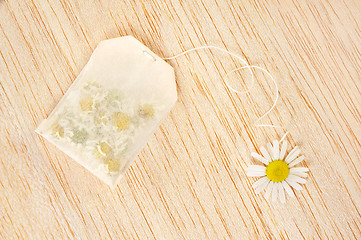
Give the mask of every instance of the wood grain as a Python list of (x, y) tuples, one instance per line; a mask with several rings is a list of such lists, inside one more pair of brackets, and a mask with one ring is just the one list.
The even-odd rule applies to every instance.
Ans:
[[(271, 1), (224, 0), (174, 1), (167, 0), (145, 1), (66, 0), (58, 1), (40, 0), (20, 1), (0, 0), (0, 224), (0, 239), (361, 239), (361, 233), (361, 113), (361, 33), (361, 1)], [(272, 105), (274, 87), (267, 77), (255, 71), (258, 81), (250, 94), (244, 96), (231, 93), (220, 76), (241, 63), (217, 52), (201, 51), (170, 61), (176, 71), (179, 100), (172, 112), (154, 135), (116, 189), (112, 190), (50, 144), (35, 134), (34, 129), (51, 111), (86, 63), (97, 44), (102, 40), (124, 35), (133, 35), (161, 56), (170, 56), (190, 48), (207, 44), (223, 47), (243, 55), (250, 63), (265, 67), (276, 77), (279, 84), (280, 100), (275, 110), (263, 122), (283, 125), (290, 133), (287, 139), (293, 145), (298, 144), (306, 158), (304, 165), (310, 168), (310, 175), (304, 188), (284, 205), (266, 202), (262, 194), (256, 196), (250, 185), (256, 180), (245, 177), (245, 168), (253, 162), (249, 154), (271, 140), (280, 138), (284, 133), (283, 129), (255, 128), (252, 123)], [(249, 85), (249, 73), (241, 72), (231, 80), (242, 90)]]

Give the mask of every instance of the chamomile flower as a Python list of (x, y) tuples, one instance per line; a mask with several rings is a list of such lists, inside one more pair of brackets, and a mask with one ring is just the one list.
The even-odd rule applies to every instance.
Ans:
[(265, 198), (268, 199), (272, 196), (272, 201), (277, 201), (278, 197), (283, 204), (286, 200), (285, 191), (290, 197), (294, 197), (294, 193), (292, 189), (301, 190), (302, 188), (301, 184), (306, 182), (305, 178), (309, 175), (306, 173), (310, 170), (305, 167), (294, 167), (303, 161), (305, 157), (302, 155), (300, 150), (296, 145), (286, 156), (287, 142), (284, 140), (280, 149), (280, 142), (276, 140), (272, 144), (268, 143), (266, 148), (262, 146), (260, 149), (262, 155), (254, 152), (250, 153), (253, 157), (265, 165), (252, 165), (247, 170), (247, 176), (252, 177), (262, 177), (255, 182), (252, 186), (257, 194), (265, 190)]

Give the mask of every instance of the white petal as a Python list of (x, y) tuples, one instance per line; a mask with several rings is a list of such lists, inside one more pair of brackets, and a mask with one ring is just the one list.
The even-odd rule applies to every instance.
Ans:
[(285, 181), (292, 187), (297, 190), (302, 190), (302, 189), (301, 185), (300, 185), (294, 181), (286, 179)]
[(279, 189), (278, 191), (279, 187), (279, 183), (274, 183), (274, 185), (272, 193), (272, 201), (275, 202), (277, 201), (278, 193)]
[(276, 140), (274, 140), (273, 143), (273, 151), (274, 159), (279, 159), (279, 153), (280, 155), (279, 146), (279, 142)]
[(283, 160), (287, 149), (287, 141), (283, 141), (283, 143), (281, 149), (279, 158), (282, 160)]
[(249, 177), (261, 177), (266, 176), (266, 173), (256, 172), (247, 172), (246, 176), (247, 175)]
[(270, 181), (268, 185), (267, 186), (266, 192), (265, 195), (264, 195), (267, 200), (268, 200), (272, 192), (272, 190), (274, 186), (274, 182)]
[(263, 183), (255, 189), (255, 193), (258, 194), (264, 190), (267, 186), (270, 181), (268, 178), (267, 181)]
[(270, 142), (266, 144), (266, 146), (272, 160), (274, 160), (275, 159), (273, 153), (273, 148), (271, 143)]
[(291, 168), (292, 171), (297, 172), (307, 172), (310, 170), (308, 168), (304, 167), (295, 167)]
[(248, 171), (264, 172), (266, 171), (266, 167), (265, 166), (257, 165), (252, 165), (248, 167), (247, 170)]
[(271, 161), (272, 161), (271, 157), (265, 147), (261, 146), (260, 149), (261, 153), (262, 153), (264, 158), (270, 162)]
[(287, 194), (291, 197), (295, 197), (294, 193), (289, 185), (286, 181), (282, 181), (282, 185), (285, 190), (286, 190)]
[(259, 186), (263, 184), (265, 181), (266, 183), (268, 179), (265, 175), (265, 177), (263, 177), (258, 180), (252, 184), (252, 187), (255, 189)]
[(306, 158), (302, 155), (301, 156), (294, 160), (290, 163), (289, 162), (289, 167), (292, 167), (301, 162)]
[(252, 157), (265, 164), (266, 165), (268, 165), (269, 161), (257, 153), (253, 152), (251, 154)]
[(301, 184), (305, 184), (306, 182), (306, 180), (298, 176), (294, 175), (292, 175), (290, 174), (287, 178), (287, 180), (290, 180)]
[(286, 199), (285, 198), (285, 193), (284, 188), (282, 184), (283, 183), (280, 183), (279, 192), (279, 196), (281, 203), (285, 203)]
[(305, 178), (309, 175), (307, 173), (303, 171), (298, 169), (299, 168), (291, 168), (289, 172), (290, 174), (299, 176)]
[(307, 178), (308, 176), (308, 174), (304, 172), (297, 172), (295, 173), (290, 171), (290, 175), (291, 174), (304, 178)]
[(261, 177), (266, 176), (266, 171), (261, 172), (261, 171), (248, 170), (246, 173), (247, 176), (250, 177)]
[(300, 150), (298, 147), (299, 146), (295, 146), (291, 152), (287, 155), (285, 160), (286, 162), (287, 163), (288, 163), (295, 159), (301, 151)]

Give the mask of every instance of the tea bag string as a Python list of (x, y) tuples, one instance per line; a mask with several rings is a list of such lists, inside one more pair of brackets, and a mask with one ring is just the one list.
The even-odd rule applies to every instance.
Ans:
[[(179, 57), (194, 51), (205, 49), (212, 49), (220, 51), (240, 60), (243, 64), (247, 65), (232, 70), (226, 73), (222, 78), (229, 89), (234, 92), (240, 94), (245, 94), (250, 92), (254, 87), (254, 75), (252, 69), (256, 69), (260, 70), (270, 77), (273, 82), (275, 86), (275, 98), (272, 106), (260, 117), (253, 123), (253, 126), (260, 127), (283, 128), (280, 126), (269, 124), (260, 124), (259, 122), (271, 112), (275, 107), (278, 101), (279, 97), (279, 89), (276, 81), (272, 75), (266, 69), (256, 65), (249, 65), (246, 60), (239, 55), (222, 48), (215, 46), (210, 46), (206, 45), (208, 46), (203, 46), (190, 49), (173, 56), (169, 57), (161, 58), (164, 60), (170, 60), (175, 59)], [(227, 79), (229, 79), (229, 75), (235, 72), (242, 70), (243, 69), (247, 69), (250, 71), (252, 79), (251, 83), (251, 87), (250, 87), (244, 91), (241, 91), (234, 88), (228, 83)], [(281, 138), (280, 143), (284, 140), (288, 133), (288, 130), (285, 135)]]

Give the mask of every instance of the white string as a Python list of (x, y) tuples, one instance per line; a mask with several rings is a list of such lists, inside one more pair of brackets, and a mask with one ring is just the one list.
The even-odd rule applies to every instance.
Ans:
[(284, 135), (279, 142), (281, 143), (286, 137), (289, 133), (289, 131), (287, 131)]
[[(253, 88), (254, 86), (254, 75), (252, 69), (252, 68), (260, 70), (267, 74), (271, 79), (273, 82), (275, 86), (276, 92), (275, 98), (273, 104), (269, 110), (267, 111), (253, 123), (253, 126), (258, 127), (262, 127), (283, 128), (280, 126), (278, 126), (270, 124), (258, 124), (258, 122), (268, 115), (275, 107), (278, 101), (279, 97), (279, 91), (278, 86), (276, 81), (270, 73), (265, 69), (261, 67), (254, 65), (249, 65), (245, 59), (238, 55), (222, 48), (214, 46), (200, 46), (202, 47), (198, 47), (190, 49), (178, 54), (171, 57), (166, 57), (162, 59), (165, 60), (169, 60), (177, 58), (186, 54), (193, 51), (197, 51), (203, 49), (213, 49), (218, 50), (231, 56), (236, 58), (246, 65), (247, 66), (240, 67), (230, 71), (225, 74), (223, 78), (227, 87), (232, 91), (241, 94), (249, 93)], [(249, 69), (250, 73), (251, 73), (252, 79), (251, 87), (244, 91), (240, 91), (234, 88), (230, 85), (226, 79), (229, 78), (228, 76), (233, 73), (243, 69)], [(282, 142), (287, 135), (288, 133), (287, 131), (286, 134), (281, 138), (280, 142)]]
[(234, 92), (242, 94), (248, 93), (253, 87), (254, 85), (254, 76), (253, 72), (251, 68), (249, 68), (249, 64), (248, 65), (247, 61), (240, 56), (227, 50), (223, 49), (219, 47), (213, 46), (200, 46), (202, 47), (198, 47), (190, 49), (178, 54), (171, 57), (161, 58), (164, 60), (169, 60), (177, 58), (186, 54), (193, 51), (197, 51), (203, 49), (213, 49), (218, 50), (222, 52), (230, 55), (238, 59), (248, 67), (237, 68), (227, 73), (226, 74), (224, 77), (228, 77), (230, 74), (240, 70), (243, 68), (248, 68), (252, 77), (252, 81), (251, 86), (250, 88), (244, 91), (240, 91), (235, 89), (231, 86), (229, 85), (227, 81), (225, 81), (227, 87)]

